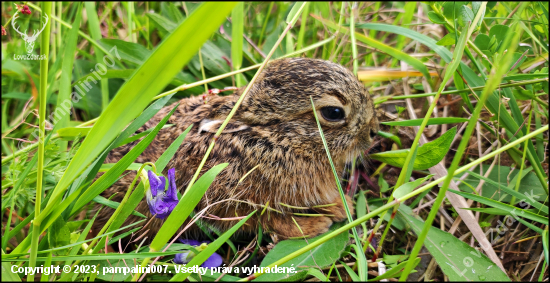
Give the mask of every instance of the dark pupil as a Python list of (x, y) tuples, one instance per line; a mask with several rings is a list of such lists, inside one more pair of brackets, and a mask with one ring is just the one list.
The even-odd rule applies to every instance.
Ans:
[(325, 107), (321, 109), (321, 113), (324, 118), (329, 121), (337, 121), (341, 120), (345, 117), (345, 113), (343, 109), (338, 107)]

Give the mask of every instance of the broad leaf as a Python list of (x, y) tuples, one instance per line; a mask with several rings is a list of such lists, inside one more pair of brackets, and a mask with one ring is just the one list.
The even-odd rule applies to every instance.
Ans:
[[(290, 267), (292, 266), (296, 268), (296, 273), (292, 274), (278, 273), (266, 273), (254, 281), (269, 281), (290, 280), (300, 280), (307, 273), (310, 266), (318, 266), (321, 268), (327, 267), (333, 264), (335, 260), (339, 259), (346, 246), (349, 239), (348, 233), (342, 233), (337, 236), (320, 245), (309, 252), (307, 252), (279, 266), (280, 267)], [(287, 255), (307, 245), (305, 240), (286, 240), (278, 243), (265, 257), (260, 266), (266, 267)], [(341, 222), (340, 224), (333, 224), (327, 234), (342, 226)], [(310, 243), (315, 241), (324, 235), (321, 235), (307, 240)]]
[[(452, 141), (457, 131), (456, 126), (446, 132), (435, 140), (418, 147), (418, 151), (414, 161), (413, 170), (425, 170), (437, 164), (442, 160), (449, 150)], [(410, 149), (403, 150), (389, 151), (380, 153), (370, 154), (369, 157), (396, 167), (403, 167), (406, 158), (409, 153)]]
[[(480, 251), (471, 247), (467, 244), (461, 241), (451, 234), (431, 226), (424, 244), (436, 261), (444, 273), (452, 281), (483, 281), (487, 280), (496, 281), (511, 281), (504, 272)], [(421, 232), (424, 222), (408, 214), (403, 212), (399, 209), (397, 216), (405, 219), (413, 230), (417, 235)]]

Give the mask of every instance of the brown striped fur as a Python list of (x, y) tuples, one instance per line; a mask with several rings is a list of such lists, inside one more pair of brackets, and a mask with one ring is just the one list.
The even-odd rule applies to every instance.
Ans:
[[(225, 201), (208, 208), (208, 213), (223, 218), (247, 215), (256, 208), (259, 212), (241, 228), (242, 232), (256, 233), (259, 223), (265, 231), (275, 234), (280, 239), (305, 235), (311, 237), (327, 231), (331, 224), (346, 219), (345, 213), (311, 107), (310, 95), (314, 102), (337, 172), (343, 172), (345, 163), (350, 161), (367, 148), (378, 128), (378, 121), (374, 113), (373, 103), (366, 90), (350, 71), (337, 64), (321, 60), (301, 58), (290, 58), (274, 61), (264, 70), (223, 133), (218, 139), (211, 154), (202, 170), (201, 175), (215, 165), (226, 162), (230, 164), (217, 177), (195, 210), (199, 211), (216, 202)], [(176, 183), (180, 192), (184, 191), (196, 170), (221, 123), (232, 109), (239, 97), (242, 89), (230, 96), (208, 96), (206, 104), (202, 97), (183, 98), (168, 122), (174, 127), (161, 130), (149, 147), (137, 158), (136, 163), (154, 162), (189, 125), (194, 125), (163, 173), (170, 168), (176, 168)], [(102, 194), (107, 197), (118, 191), (114, 200), (120, 201), (135, 175), (133, 171)], [(325, 106), (339, 106), (346, 110), (345, 121), (329, 122), (322, 117), (319, 110)], [(113, 150), (107, 158), (106, 163), (115, 163), (135, 145), (137, 141)], [(176, 104), (164, 108), (139, 130), (143, 131), (155, 126)], [(229, 230), (238, 220), (226, 221), (202, 219), (221, 231)], [(95, 226), (102, 227), (114, 211), (109, 208), (104, 208)], [(293, 206), (304, 207), (333, 203), (338, 204), (323, 209), (317, 208), (307, 211), (289, 208), (281, 203)], [(292, 212), (329, 214), (333, 216), (293, 216), (301, 228), (302, 233), (291, 218)], [(155, 218), (149, 226), (151, 236), (155, 235), (164, 221)], [(145, 200), (140, 203), (137, 210), (151, 217)], [(265, 204), (283, 213), (268, 210), (260, 216)], [(124, 225), (140, 219), (131, 215)], [(240, 183), (240, 179), (256, 166), (259, 166)], [(197, 226), (192, 226), (189, 233), (198, 231)]]

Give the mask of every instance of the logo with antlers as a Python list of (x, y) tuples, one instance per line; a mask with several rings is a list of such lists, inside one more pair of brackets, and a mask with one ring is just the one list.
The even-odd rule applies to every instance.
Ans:
[(12, 26), (15, 31), (20, 34), (25, 42), (26, 49), (28, 54), (32, 53), (32, 52), (34, 48), (34, 44), (39, 34), (43, 31), (46, 26), (48, 22), (48, 17), (45, 13), (45, 16), (44, 14), (45, 22), (40, 31), (36, 32), (36, 30), (34, 30), (33, 34), (30, 36), (26, 35), (27, 31), (26, 29), (24, 33), (20, 32), (18, 28), (16, 28), (15, 23), (16, 19), (19, 17), (18, 12), (16, 12), (13, 17), (12, 22)]

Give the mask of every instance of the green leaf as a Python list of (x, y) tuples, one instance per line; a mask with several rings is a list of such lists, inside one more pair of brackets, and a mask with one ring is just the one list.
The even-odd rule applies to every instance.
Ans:
[[(70, 231), (62, 217), (59, 217), (52, 225), (48, 232), (48, 241), (51, 248), (64, 246), (70, 244)], [(65, 255), (68, 250), (63, 250), (58, 252), (55, 254), (61, 255)]]
[(467, 25), (468, 25), (469, 22), (473, 22), (475, 15), (471, 9), (467, 6), (463, 5), (465, 6), (461, 6), (460, 11), (460, 13), (458, 17), (458, 24), (463, 27)]
[[(126, 267), (132, 268), (135, 267), (134, 260), (120, 260), (114, 261), (102, 260), (100, 261), (94, 261), (90, 262), (90, 265), (96, 265), (98, 270), (101, 270), (98, 273), (97, 278), (110, 282), (123, 282), (131, 276), (131, 272), (123, 272), (119, 270)], [(110, 272), (115, 270), (110, 268), (115, 268), (118, 267), (120, 269), (116, 272)]]
[[(78, 34), (82, 10), (82, 6), (80, 3), (71, 29), (69, 32), (68, 37), (63, 43), (65, 48), (64, 53), (61, 72), (59, 91), (57, 99), (56, 109), (55, 113), (61, 112), (65, 114), (60, 115), (58, 123), (60, 127), (67, 127), (69, 122), (72, 102), (75, 100), (71, 96), (72, 86), (71, 88), (71, 83), (73, 71), (73, 67), (77, 45)], [(67, 142), (60, 142), (61, 150), (65, 151), (67, 147)]]
[(309, 275), (313, 276), (320, 280), (322, 282), (329, 282), (329, 281), (325, 275), (322, 272), (315, 268), (310, 268), (307, 273), (306, 276)]
[[(472, 1), (471, 4), (472, 4), (473, 14), (476, 15), (477, 15), (478, 12), (482, 5), (482, 2), (478, 1)], [(482, 15), (481, 19), (483, 19), (483, 16), (485, 15)]]
[(339, 261), (347, 272), (350, 277), (351, 278), (353, 282), (359, 282), (361, 281), (359, 277), (348, 265), (341, 261)]
[[(417, 157), (414, 161), (414, 170), (425, 170), (437, 164), (442, 160), (449, 150), (452, 141), (457, 131), (456, 127), (453, 127), (435, 140), (418, 147)], [(406, 158), (409, 153), (410, 149), (403, 150), (389, 151), (380, 153), (370, 154), (369, 157), (396, 167), (403, 167)]]
[(454, 18), (459, 18), (461, 10), (461, 7), (468, 4), (468, 2), (456, 1), (448, 1), (443, 4), (443, 13), (446, 18), (452, 23), (454, 23)]
[(443, 46), (450, 45), (454, 45), (456, 42), (456, 34), (454, 33), (448, 33), (441, 39), (435, 44)]
[[(511, 180), (515, 180), (519, 170), (515, 170), (510, 173), (511, 169), (510, 167), (501, 165), (493, 169), (487, 177), (481, 176), (479, 167), (472, 171), (467, 171), (471, 174), (462, 182), (468, 183), (471, 187), (476, 188), (481, 180), (482, 179), (486, 181), (483, 187), (482, 196), (484, 197), (509, 203), (511, 199), (511, 195), (516, 195), (517, 200), (527, 199), (531, 199), (543, 202), (548, 197), (544, 189), (533, 172), (527, 172), (527, 174), (521, 178), (520, 185), (517, 192), (513, 189), (508, 188), (508, 176)], [(459, 185), (459, 189), (466, 192), (472, 192), (466, 185), (461, 183)], [(485, 174), (490, 166), (488, 165), (482, 165), (483, 171)], [(457, 178), (462, 176), (464, 173), (456, 175)], [(510, 183), (515, 185), (515, 181)], [(538, 203), (533, 206), (537, 207)]]
[[(103, 163), (100, 168), (98, 172), (105, 172), (109, 170), (115, 166), (117, 164), (115, 163)], [(127, 170), (133, 170), (137, 171), (143, 164), (141, 163), (131, 163), (127, 168)], [(150, 168), (149, 166), (146, 166), (145, 169)]]
[(152, 52), (142, 45), (118, 39), (107, 39), (103, 38), (97, 42), (106, 49), (111, 50), (116, 46), (116, 54), (112, 54), (114, 55), (118, 54), (122, 62), (127, 63), (129, 62), (136, 65), (141, 65), (149, 57)]
[[(368, 280), (369, 282), (374, 281), (379, 281), (383, 279), (395, 278), (396, 277), (400, 276), (402, 271), (405, 267), (408, 262), (408, 260), (398, 264), (398, 265), (390, 269), (385, 273), (374, 278)], [(420, 262), (420, 258), (416, 258), (415, 261), (414, 266), (416, 267)]]
[[(357, 218), (359, 218), (367, 214), (367, 203), (365, 195), (366, 191), (360, 190), (360, 192), (358, 194), (356, 205), (356, 214)], [(367, 228), (365, 223), (361, 223), (361, 225), (364, 231), (367, 231)]]
[(523, 224), (530, 229), (536, 232), (537, 233), (542, 234), (544, 231), (540, 228), (534, 225), (527, 221), (520, 218), (515, 219), (517, 220)]
[[(114, 209), (116, 210), (119, 207), (120, 203), (115, 201), (112, 201), (101, 196), (102, 195), (97, 195), (97, 196), (93, 198), (93, 201), (99, 204), (101, 204)], [(139, 212), (134, 210), (132, 213), (132, 215), (139, 216), (137, 217), (148, 218), (147, 217)]]
[(489, 50), (490, 42), (490, 37), (484, 34), (478, 34), (474, 41), (474, 44), (481, 50)]
[[(231, 20), (232, 18), (232, 30), (231, 53), (232, 64), (234, 70), (238, 70), (242, 67), (243, 49), (243, 43), (244, 21), (244, 2), (239, 2), (232, 11)], [(238, 74), (236, 77), (236, 83), (237, 87), (242, 87), (245, 83), (242, 77), (242, 74)]]
[(446, 23), (445, 20), (440, 17), (436, 12), (432, 11), (431, 11), (429, 12), (428, 13), (428, 17), (433, 23), (440, 24), (444, 24)]
[(548, 245), (549, 239), (549, 231), (547, 226), (546, 228), (542, 234), (543, 249), (544, 251), (545, 261), (548, 265), (549, 259), (549, 243)]
[[(549, 14), (548, 10), (543, 4), (543, 2), (538, 2), (539, 6), (543, 12), (546, 17), (548, 23), (549, 19)], [(548, 255), (546, 255), (547, 263), (548, 261)]]
[[(437, 125), (446, 124), (459, 123), (466, 122), (470, 119), (465, 118), (451, 117), (444, 117), (440, 118), (429, 118), (427, 125)], [(424, 119), (411, 119), (413, 120), (397, 121), (385, 122), (381, 122), (381, 124), (392, 126), (420, 126), (423, 120)]]
[(297, 13), (299, 13), (307, 3), (305, 2), (295, 2), (293, 6), (286, 19), (286, 23), (289, 24), (294, 25), (294, 24), (298, 18), (297, 15)]
[(416, 188), (433, 176), (434, 175), (429, 175), (423, 178), (417, 179), (414, 181), (405, 183), (399, 187), (395, 190), (394, 189), (393, 196), (394, 198), (398, 199), (407, 194), (411, 192)]
[[(97, 212), (91, 220), (84, 229), (76, 241), (76, 243), (80, 242), (85, 241), (87, 236), (91, 229), (93, 224), (94, 223), (99, 212)], [(72, 247), (69, 253), (69, 255), (77, 255), (81, 248), (81, 245), (75, 245), (77, 246)], [(63, 265), (68, 265), (72, 264), (72, 261), (66, 261)], [(73, 244), (75, 243), (70, 243)]]
[(67, 140), (74, 140), (74, 138), (79, 137), (83, 137), (87, 135), (93, 127), (64, 127), (66, 128), (59, 129), (57, 132), (60, 138)]
[(163, 36), (167, 34), (173, 30), (177, 27), (177, 24), (170, 20), (156, 13), (146, 13), (147, 17), (153, 22)]
[[(200, 275), (196, 273), (191, 274), (189, 277), (193, 278), (188, 281), (194, 282), (193, 281), (192, 279), (193, 279), (197, 282), (214, 282), (224, 273), (212, 272), (215, 270), (211, 270), (202, 275)], [(223, 282), (236, 282), (242, 278), (237, 277), (226, 274), (218, 281)]]
[[(152, 258), (162, 256), (167, 256), (174, 255), (182, 251), (172, 251), (170, 252), (152, 252), (130, 253), (125, 253), (121, 254), (117, 253), (97, 254), (87, 255), (63, 256), (59, 256), (55, 258), (56, 261), (77, 260), (83, 261), (84, 260), (91, 260), (89, 261), (98, 260), (104, 260), (123, 259), (130, 260), (148, 258)], [(29, 258), (9, 258), (10, 261), (24, 262), (29, 261)], [(42, 262), (48, 259), (45, 257), (37, 257), (37, 262)], [(4, 255), (2, 259), (4, 262)]]
[(523, 209), (520, 209), (510, 205), (477, 195), (448, 189), (454, 193), (481, 203), (486, 205), (506, 211), (516, 217), (520, 216), (544, 224), (548, 224), (548, 218)]
[(502, 25), (498, 24), (493, 26), (492, 26), (490, 30), (489, 31), (489, 36), (491, 39), (494, 35), (495, 37), (496, 43), (497, 45), (501, 43), (506, 37), (507, 32), (509, 31), (509, 27), (505, 25)]
[[(18, 273), (13, 273), (11, 269), (13, 265), (8, 262), (2, 262), (2, 281), (9, 282), (21, 282), (21, 278), (16, 274)], [(2, 249), (2, 254), (4, 254), (3, 250)]]
[[(342, 233), (310, 251), (303, 254), (279, 266), (280, 267), (295, 267), (296, 273), (292, 274), (280, 273), (267, 273), (253, 281), (268, 281), (291, 280), (297, 280), (306, 274), (311, 266), (316, 266), (323, 268), (332, 265), (334, 261), (340, 257), (344, 251), (349, 239), (348, 233)], [(261, 263), (260, 267), (266, 267), (287, 255), (307, 245), (306, 240), (285, 240), (278, 243), (266, 256)], [(326, 234), (331, 232), (343, 225), (342, 223), (334, 224), (327, 233), (307, 240), (310, 244)]]
[(528, 80), (540, 78), (545, 78), (549, 77), (549, 73), (547, 72), (541, 72), (543, 73), (525, 74), (520, 74), (510, 75), (503, 78), (503, 80), (512, 81), (512, 80), (515, 81)]
[[(425, 246), (436, 261), (443, 272), (449, 277), (450, 281), (483, 281), (487, 280), (502, 281), (510, 281), (506, 274), (479, 250), (474, 249), (451, 234), (431, 226), (424, 244)], [(407, 213), (402, 212), (400, 207), (398, 217), (404, 218), (417, 235), (421, 232), (424, 222), (415, 218)]]
[(135, 69), (126, 69), (122, 70), (118, 69), (107, 69), (107, 71), (102, 76), (101, 74), (97, 72), (93, 73), (87, 73), (75, 81), (72, 85), (72, 87), (74, 87), (79, 84), (84, 82), (90, 75), (94, 75), (94, 77), (96, 73), (100, 78), (118, 78), (125, 79), (131, 77), (131, 76), (135, 71)]
[(530, 100), (534, 99), (535, 96), (532, 90), (527, 89), (523, 89), (519, 87), (516, 88), (511, 90), (513, 94), (517, 100)]
[(402, 144), (398, 136), (394, 135), (393, 134), (381, 131), (378, 131), (377, 134), (382, 137), (391, 139), (393, 141), (400, 147), (402, 147)]
[[(102, 152), (107, 146), (127, 125), (133, 119), (138, 116), (145, 107), (151, 102), (152, 98), (160, 92), (191, 58), (205, 41), (216, 31), (236, 3), (204, 3), (198, 8), (168, 37), (160, 44), (146, 61), (138, 68), (134, 74), (119, 90), (117, 94), (99, 118), (71, 161), (61, 179), (55, 188), (45, 210), (50, 206), (55, 205), (61, 195), (84, 168)], [(41, 221), (46, 215), (43, 213), (36, 218)], [(110, 51), (116, 55), (116, 50), (111, 49)], [(202, 26), (198, 30), (196, 26)], [(208, 21), (203, 20), (208, 17)]]

